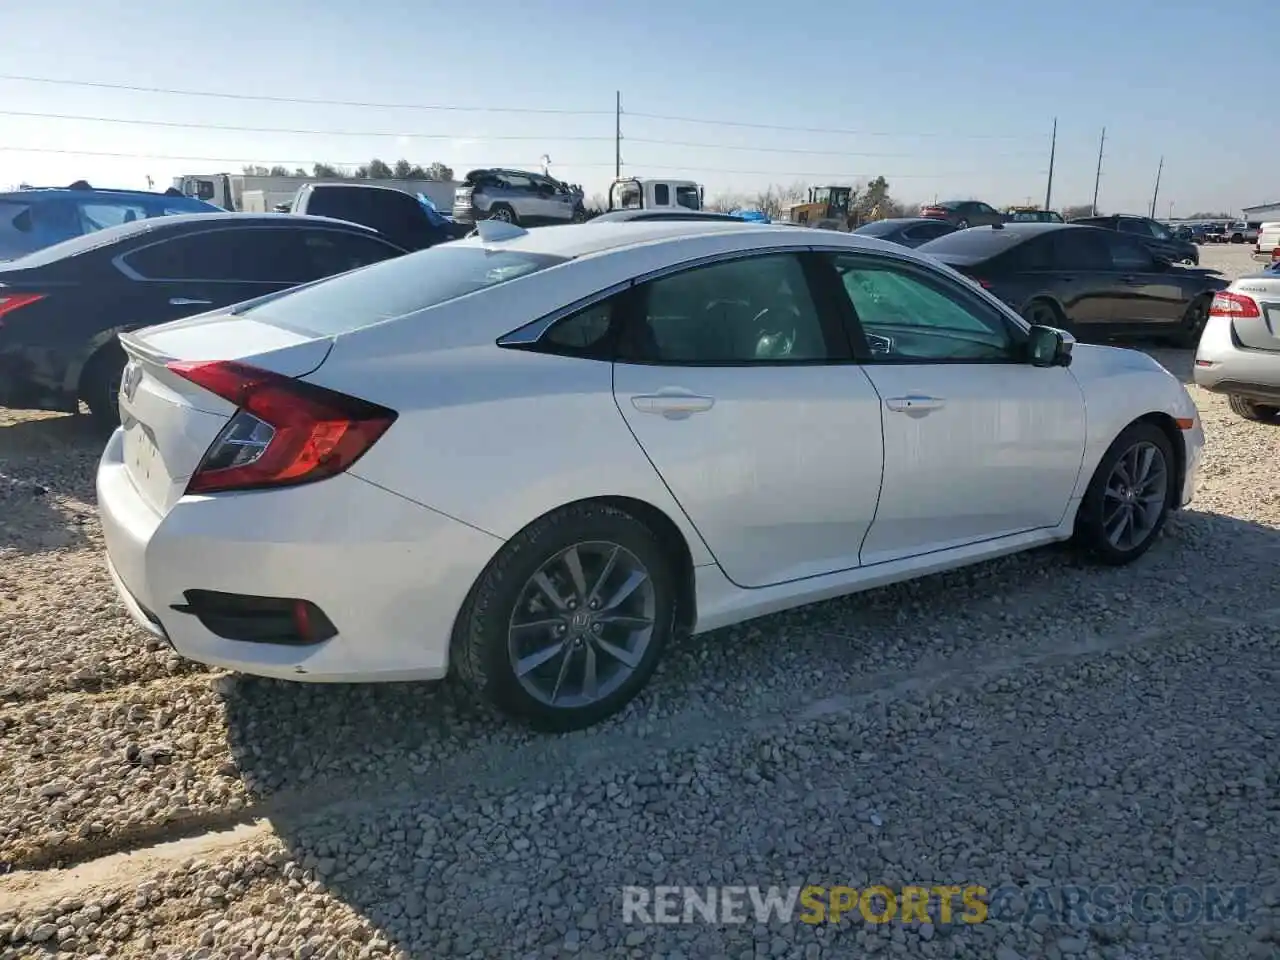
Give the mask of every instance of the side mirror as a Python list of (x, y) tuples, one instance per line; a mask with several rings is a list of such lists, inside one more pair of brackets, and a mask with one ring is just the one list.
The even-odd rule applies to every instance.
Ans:
[(1033, 366), (1041, 367), (1070, 366), (1075, 338), (1067, 332), (1057, 328), (1039, 325), (1034, 325), (1030, 328), (1028, 340), (1028, 356)]

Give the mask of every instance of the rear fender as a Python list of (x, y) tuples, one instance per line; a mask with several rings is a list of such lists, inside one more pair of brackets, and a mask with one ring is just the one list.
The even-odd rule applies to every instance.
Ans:
[(100, 331), (82, 345), (71, 358), (64, 373), (61, 390), (74, 401), (79, 398), (80, 382), (85, 368), (93, 356), (105, 346), (116, 341), (119, 333), (138, 328), (139, 324), (126, 324)]

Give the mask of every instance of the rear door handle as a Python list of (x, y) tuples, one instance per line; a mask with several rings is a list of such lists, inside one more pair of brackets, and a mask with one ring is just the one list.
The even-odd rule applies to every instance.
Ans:
[(887, 408), (892, 411), (906, 413), (910, 415), (924, 415), (944, 407), (946, 402), (944, 399), (925, 395), (910, 395), (900, 397), (888, 398), (884, 401)]
[(176, 306), (199, 305), (212, 305), (212, 301), (208, 300), (183, 297), (174, 297), (169, 299), (169, 304)]
[(634, 408), (640, 412), (661, 415), (668, 419), (685, 419), (693, 414), (709, 410), (715, 405), (715, 398), (691, 394), (659, 393), (655, 394), (632, 396), (631, 401)]

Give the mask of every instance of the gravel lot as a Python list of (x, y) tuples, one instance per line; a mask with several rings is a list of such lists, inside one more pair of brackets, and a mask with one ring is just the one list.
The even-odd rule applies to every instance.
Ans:
[[(0, 409), (0, 873), (0, 958), (63, 955), (130, 957), (866, 957), (1280, 957), (1280, 610), (1280, 430), (1236, 419), (1221, 400), (1195, 390), (1209, 442), (1196, 501), (1140, 563), (1120, 571), (1082, 565), (1056, 548), (819, 605), (683, 642), (628, 713), (594, 730), (560, 737), (533, 736), (483, 713), (449, 684), (315, 687), (236, 677), (179, 660), (133, 629), (110, 591), (93, 504), (92, 471), (100, 445), (75, 418)], [(1008, 914), (981, 924), (867, 924), (855, 913), (839, 924), (623, 924), (624, 885), (1017, 885), (1026, 906), (1035, 887), (1114, 886), (1125, 898), (1140, 887), (1247, 888), (1243, 917), (1180, 923), (1174, 918)], [(1244, 249), (1204, 247), (1204, 261), (1232, 275), (1252, 268)], [(1154, 346), (1150, 352), (1187, 380), (1190, 353)]]

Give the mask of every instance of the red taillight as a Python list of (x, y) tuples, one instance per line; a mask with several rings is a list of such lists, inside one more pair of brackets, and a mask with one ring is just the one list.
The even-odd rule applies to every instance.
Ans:
[(1250, 297), (1226, 291), (1216, 294), (1212, 300), (1208, 316), (1244, 319), (1257, 318), (1261, 316), (1258, 304)]
[(212, 444), (187, 485), (188, 494), (296, 485), (324, 479), (346, 470), (374, 444), (397, 418), (392, 410), (327, 389), (233, 361), (179, 361), (168, 364), (168, 370), (234, 404), (239, 408)]
[(1271, 258), (1273, 262), (1279, 260), (1280, 260), (1280, 247), (1274, 247), (1271, 253)]
[(46, 295), (37, 293), (9, 293), (0, 295), (0, 327), (4, 326), (3, 316), (22, 307), (43, 299)]
[(946, 212), (945, 208), (933, 207), (926, 207), (921, 210), (921, 217), (946, 217)]
[(983, 288), (989, 290), (993, 289), (992, 284), (988, 280), (976, 277), (971, 278)]

